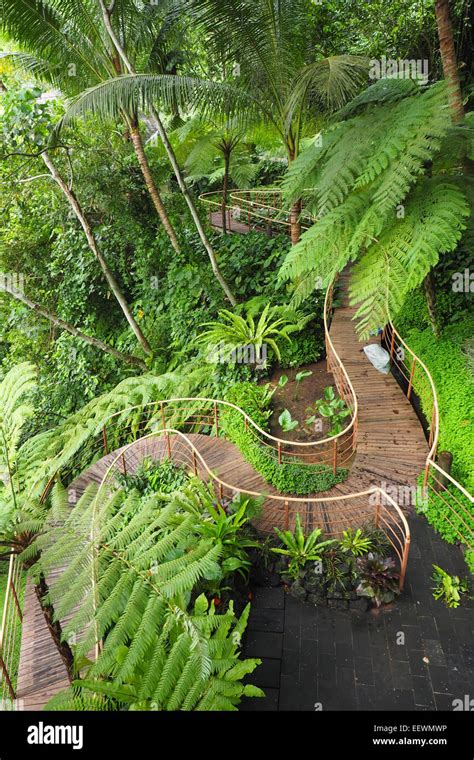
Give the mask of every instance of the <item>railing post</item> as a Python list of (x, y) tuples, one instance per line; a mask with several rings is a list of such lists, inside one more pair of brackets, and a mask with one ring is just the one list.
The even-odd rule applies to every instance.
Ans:
[(392, 325), (391, 347), (390, 348), (390, 359), (393, 360), (394, 349), (395, 339), (395, 331)]
[(282, 452), (281, 443), (279, 440), (277, 445), (278, 451), (278, 464), (281, 465), (282, 463)]
[(401, 570), (400, 575), (400, 579), (399, 583), (400, 591), (402, 591), (404, 587), (406, 573), (410, 546), (410, 537), (409, 535), (405, 537), (404, 549), (403, 553)]
[(196, 477), (198, 473), (197, 465), (197, 462), (195, 450), (193, 448), (193, 459), (194, 473)]
[(287, 530), (289, 529), (289, 504), (288, 500), (285, 500), (284, 505), (284, 529)]
[(377, 529), (379, 528), (380, 518), (381, 497), (380, 490), (379, 492), (378, 490), (376, 503), (374, 524)]
[(219, 430), (218, 423), (218, 406), (216, 401), (214, 401), (214, 414), (215, 432), (215, 436), (218, 437)]
[(338, 439), (336, 438), (334, 439), (333, 450), (333, 472), (335, 476), (337, 472), (337, 453), (338, 455), (337, 449)]
[(13, 580), (11, 577), (10, 582), (10, 586), (13, 596), (15, 604), (19, 619), (22, 624), (23, 621), (23, 615), (21, 609), (21, 608), (15, 587)]
[(3, 677), (6, 683), (11, 699), (15, 701), (15, 693), (12, 682), (9, 675), (6, 665), (1, 654), (2, 649), (0, 645), (0, 668), (3, 674)]
[(410, 399), (413, 385), (413, 380), (416, 364), (416, 356), (413, 360), (412, 366), (411, 368), (409, 380), (407, 392), (407, 399)]
[(124, 452), (121, 453), (122, 466), (123, 470), (123, 474), (125, 477), (127, 476), (127, 472), (126, 461)]
[(423, 486), (424, 491), (426, 489), (428, 484), (429, 470), (430, 464), (428, 460), (425, 467), (424, 475)]

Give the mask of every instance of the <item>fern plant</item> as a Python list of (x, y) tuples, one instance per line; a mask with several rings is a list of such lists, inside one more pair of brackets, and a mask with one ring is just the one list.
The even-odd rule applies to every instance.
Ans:
[(265, 343), (272, 348), (278, 359), (281, 357), (278, 342), (282, 339), (292, 343), (287, 331), (295, 326), (287, 314), (278, 307), (272, 307), (268, 303), (257, 320), (248, 311), (245, 317), (226, 310), (220, 310), (219, 315), (220, 320), (202, 324), (207, 328), (200, 337), (199, 342), (214, 345), (222, 344), (224, 348), (229, 354), (238, 347), (253, 346), (256, 352), (256, 361), (260, 362), (262, 358), (262, 348)]
[[(248, 611), (239, 619), (235, 618), (232, 605), (220, 616), (201, 594), (196, 597), (200, 584), (223, 575), (221, 565), (225, 552), (223, 540), (201, 533), (202, 520), (208, 512), (208, 502), (201, 502), (203, 485), (193, 481), (181, 490), (169, 495), (157, 493), (143, 497), (136, 491), (115, 490), (108, 493), (91, 484), (72, 511), (67, 504), (67, 493), (59, 484), (54, 487), (51, 513), (44, 531), (21, 556), (24, 562), (37, 555), (41, 557), (32, 569), (33, 578), (41, 574), (51, 577), (52, 570), (61, 571), (50, 584), (48, 602), (54, 607), (56, 620), (68, 620), (63, 629), (64, 639), (76, 635), (75, 657), (82, 676), (67, 694), (57, 698), (53, 704), (64, 706), (69, 699), (77, 706), (94, 703), (95, 694), (101, 695), (95, 703), (102, 706), (102, 697), (136, 709), (234, 709), (242, 695), (261, 695), (260, 690), (242, 685), (240, 679), (257, 666), (258, 660), (239, 661), (239, 651)], [(84, 658), (99, 644), (100, 652), (94, 662), (88, 663)]]
[[(288, 206), (303, 195), (306, 209), (318, 220), (288, 253), (279, 273), (280, 280), (293, 282), (293, 304), (298, 305), (322, 282), (327, 285), (349, 262), (357, 261), (351, 279), (350, 302), (358, 305), (359, 330), (364, 337), (372, 330), (386, 323), (389, 315), (395, 316), (407, 294), (420, 283), (442, 254), (455, 248), (465, 228), (469, 207), (466, 189), (458, 170), (459, 161), (451, 144), (471, 141), (474, 132), (468, 118), (463, 126), (451, 129), (444, 82), (422, 90), (413, 84), (408, 87), (401, 81), (390, 85), (390, 98), (380, 83), (369, 88), (364, 98), (359, 97), (345, 109), (346, 119), (335, 123), (292, 164), (284, 182), (284, 192)], [(454, 155), (447, 168), (446, 157), (450, 152)]]

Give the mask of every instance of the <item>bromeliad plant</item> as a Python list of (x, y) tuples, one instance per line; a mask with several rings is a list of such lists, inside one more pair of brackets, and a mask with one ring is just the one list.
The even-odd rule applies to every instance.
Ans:
[(203, 332), (199, 339), (199, 343), (214, 346), (221, 345), (224, 351), (230, 356), (235, 349), (251, 346), (255, 349), (255, 363), (260, 364), (267, 358), (263, 354), (263, 345), (268, 345), (274, 352), (277, 358), (281, 356), (278, 342), (285, 340), (291, 343), (291, 339), (288, 334), (295, 326), (289, 316), (279, 307), (267, 304), (258, 319), (249, 312), (242, 316), (227, 310), (219, 310), (220, 321), (205, 323), (201, 326), (209, 328)]
[(461, 599), (461, 594), (469, 592), (469, 587), (467, 582), (455, 575), (451, 576), (439, 566), (433, 564), (434, 572), (432, 579), (436, 585), (433, 588), (433, 597), (437, 600), (441, 599), (449, 608), (456, 608), (460, 605)]
[(272, 548), (271, 551), (289, 558), (288, 573), (295, 581), (298, 577), (300, 572), (308, 562), (321, 560), (324, 553), (327, 547), (335, 543), (335, 540), (318, 541), (322, 533), (321, 529), (316, 529), (307, 537), (305, 537), (301, 524), (299, 512), (296, 516), (294, 533), (288, 530), (283, 532), (276, 528), (274, 529), (282, 544), (287, 548)]
[(307, 411), (314, 412), (310, 417), (305, 420), (308, 425), (316, 422), (318, 414), (329, 420), (330, 429), (328, 433), (330, 437), (337, 435), (343, 430), (343, 425), (344, 421), (351, 413), (343, 399), (337, 397), (333, 387), (329, 386), (324, 389), (324, 398), (317, 400), (314, 404), (314, 409), (308, 406)]
[(393, 601), (400, 592), (399, 581), (399, 574), (395, 569), (395, 561), (391, 558), (387, 558), (381, 557), (370, 552), (366, 557), (359, 557), (357, 560), (357, 567), (360, 578), (360, 583), (356, 590), (357, 594), (368, 598), (374, 602), (377, 607)]

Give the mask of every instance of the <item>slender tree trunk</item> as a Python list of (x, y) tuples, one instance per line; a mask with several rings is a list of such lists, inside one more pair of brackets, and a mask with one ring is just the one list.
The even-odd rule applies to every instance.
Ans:
[(292, 207), (290, 213), (291, 237), (291, 242), (294, 246), (299, 240), (301, 236), (301, 226), (300, 217), (302, 206), (301, 200), (298, 200)]
[(180, 248), (175, 231), (168, 217), (151, 172), (147, 158), (144, 150), (142, 138), (138, 124), (132, 124), (130, 131), (130, 135), (134, 148), (137, 159), (149, 193), (159, 217), (175, 251), (179, 254)]
[(151, 348), (132, 314), (118, 283), (115, 277), (101, 253), (98, 247), (91, 227), (74, 193), (60, 175), (47, 152), (43, 152), (42, 158), (51, 175), (63, 192), (80, 223), (86, 236), (89, 247), (99, 263), (107, 281), (129, 324), (137, 339), (144, 350), (149, 356), (152, 353)]
[(453, 123), (457, 123), (463, 119), (465, 113), (462, 98), (460, 82), (455, 50), (454, 40), (448, 0), (435, 0), (435, 9), (443, 71), (448, 87), (448, 95), (452, 118)]
[(230, 155), (226, 150), (224, 153), (224, 176), (223, 180), (222, 201), (221, 214), (222, 212), (222, 228), (223, 234), (226, 234), (227, 230), (226, 214), (229, 179), (229, 175)]
[(49, 589), (43, 574), (41, 573), (39, 581), (35, 586), (35, 592), (41, 607), (47, 626), (67, 671), (68, 678), (71, 683), (76, 677), (74, 666), (74, 657), (70, 646), (62, 637), (62, 630), (60, 622), (54, 620), (54, 609), (47, 600)]
[(428, 312), (432, 329), (435, 336), (438, 338), (441, 332), (436, 302), (436, 288), (432, 268), (425, 277), (423, 283)]
[(43, 306), (33, 301), (20, 291), (16, 289), (7, 289), (0, 281), (0, 292), (7, 293), (34, 311), (47, 319), (53, 324), (90, 345), (103, 351), (113, 356), (118, 359), (143, 370), (147, 371), (146, 364), (140, 359), (131, 355), (122, 353), (100, 340), (85, 334), (72, 325), (56, 316)]
[[(231, 304), (235, 306), (237, 301), (220, 271), (214, 251), (208, 239), (194, 203), (186, 184), (173, 149), (158, 113), (155, 108), (151, 108), (150, 113), (155, 121), (157, 130), (170, 162), (177, 180), (178, 184), (187, 204), (200, 238), (209, 257), (213, 272)], [(99, 0), (105, 27), (129, 74), (136, 73), (113, 29), (109, 12), (103, 0)]]

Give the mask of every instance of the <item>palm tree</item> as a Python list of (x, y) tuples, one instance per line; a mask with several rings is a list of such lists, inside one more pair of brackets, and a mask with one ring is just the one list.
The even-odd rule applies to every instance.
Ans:
[(449, 5), (449, 0), (436, 0), (435, 5), (435, 10), (438, 32), (444, 77), (447, 81), (449, 102), (453, 123), (459, 123), (464, 117), (464, 111), (453, 34)]
[(195, 115), (172, 133), (171, 138), (176, 137), (178, 144), (188, 149), (184, 165), (189, 181), (197, 182), (206, 176), (210, 182), (222, 181), (222, 197), (221, 210), (223, 235), (227, 232), (226, 208), (229, 188), (232, 180), (239, 187), (249, 187), (259, 168), (258, 163), (251, 161), (252, 156), (244, 131), (235, 126), (232, 120), (222, 119)]
[[(298, 157), (306, 119), (311, 109), (312, 118), (318, 112), (341, 107), (350, 97), (354, 96), (366, 79), (367, 62), (356, 56), (335, 56), (326, 59), (311, 45), (311, 30), (308, 24), (308, 0), (302, 0), (209, 0), (192, 0), (192, 7), (198, 21), (207, 37), (206, 42), (218, 57), (235, 63), (235, 87), (240, 88), (251, 97), (253, 108), (257, 108), (264, 120), (274, 126), (284, 146), (290, 164)], [(300, 223), (301, 203), (298, 199), (291, 208), (291, 235), (293, 244), (299, 240), (301, 230)]]
[[(40, 78), (51, 82), (67, 95), (75, 96), (85, 88), (123, 74), (121, 61), (102, 26), (102, 16), (97, 4), (83, 0), (72, 3), (68, 0), (57, 2), (50, 0), (13, 0), (3, 10), (0, 27), (21, 46), (22, 54), (12, 55), (12, 59)], [(130, 48), (134, 50), (137, 57), (142, 55), (147, 59), (146, 66), (157, 72), (166, 60), (165, 35), (161, 35), (156, 6), (149, 5), (143, 9), (140, 23), (121, 12), (120, 22)], [(148, 191), (154, 206), (174, 249), (179, 252), (180, 248), (175, 231), (168, 217), (150, 168), (144, 148), (136, 110), (123, 108), (120, 115), (126, 126)]]

